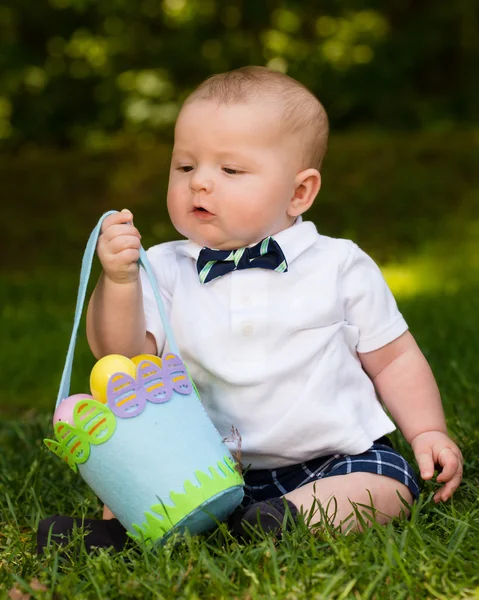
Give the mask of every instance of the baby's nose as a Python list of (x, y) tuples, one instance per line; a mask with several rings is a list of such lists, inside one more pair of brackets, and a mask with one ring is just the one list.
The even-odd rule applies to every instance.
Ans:
[(211, 177), (204, 171), (196, 169), (193, 174), (190, 180), (190, 186), (191, 190), (197, 193), (202, 191), (208, 193), (212, 191), (213, 187), (213, 181)]

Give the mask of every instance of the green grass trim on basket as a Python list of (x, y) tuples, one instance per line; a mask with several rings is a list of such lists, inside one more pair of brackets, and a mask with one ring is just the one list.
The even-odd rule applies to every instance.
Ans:
[(199, 487), (187, 479), (184, 484), (185, 493), (170, 492), (172, 506), (163, 503), (150, 506), (151, 513), (145, 512), (146, 521), (140, 526), (135, 524), (134, 528), (138, 531), (138, 536), (130, 535), (135, 538), (142, 538), (147, 542), (152, 539), (156, 540), (163, 537), (167, 533), (185, 517), (195, 510), (201, 510), (202, 504), (230, 487), (243, 484), (242, 476), (238, 471), (235, 464), (229, 457), (225, 456), (223, 460), (218, 462), (216, 466), (209, 467), (210, 475), (199, 470), (195, 471), (195, 475), (200, 485)]

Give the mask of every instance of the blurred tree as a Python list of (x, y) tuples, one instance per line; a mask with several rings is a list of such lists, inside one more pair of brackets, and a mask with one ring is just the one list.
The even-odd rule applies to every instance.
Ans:
[(335, 129), (358, 125), (394, 128), (422, 128), (447, 130), (457, 125), (479, 122), (479, 24), (477, 0), (462, 0), (452, 3), (425, 0), (391, 0), (386, 3), (375, 0), (298, 0), (294, 1), (216, 0), (68, 0), (3, 0), (0, 6), (0, 139), (4, 147), (16, 147), (27, 142), (39, 145), (106, 147), (121, 134), (148, 137), (160, 132), (169, 134), (182, 99), (195, 85), (210, 74), (248, 64), (264, 64), (288, 73), (308, 86), (323, 100)]

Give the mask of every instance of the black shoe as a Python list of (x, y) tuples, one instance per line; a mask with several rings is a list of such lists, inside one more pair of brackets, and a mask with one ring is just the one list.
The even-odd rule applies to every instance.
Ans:
[(260, 529), (265, 533), (272, 533), (279, 538), (284, 528), (288, 529), (291, 525), (295, 523), (298, 513), (297, 507), (290, 501), (281, 497), (271, 499), (267, 501), (254, 503), (244, 508), (241, 507), (233, 512), (228, 521), (230, 527), (233, 535), (249, 540), (254, 536), (253, 528)]
[(81, 529), (83, 527), (85, 531), (84, 541), (87, 552), (91, 552), (95, 547), (100, 548), (107, 548), (112, 547), (117, 551), (121, 551), (125, 546), (128, 539), (126, 530), (117, 519), (103, 520), (84, 519), (56, 515), (40, 521), (37, 533), (37, 553), (42, 554), (45, 547), (47, 547), (49, 536), (52, 541), (62, 546), (69, 543), (73, 532), (75, 528)]

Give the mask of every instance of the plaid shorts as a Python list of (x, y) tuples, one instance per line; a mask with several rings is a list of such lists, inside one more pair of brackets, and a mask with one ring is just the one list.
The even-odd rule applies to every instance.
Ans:
[(245, 496), (242, 505), (248, 505), (254, 502), (264, 501), (275, 497), (279, 497), (313, 481), (332, 476), (348, 474), (354, 472), (367, 472), (386, 476), (396, 479), (407, 486), (416, 500), (420, 491), (416, 476), (410, 464), (395, 450), (387, 437), (382, 437), (375, 442), (370, 449), (359, 455), (345, 455), (337, 454), (319, 457), (299, 464), (273, 469), (249, 470), (244, 473), (245, 487)]

